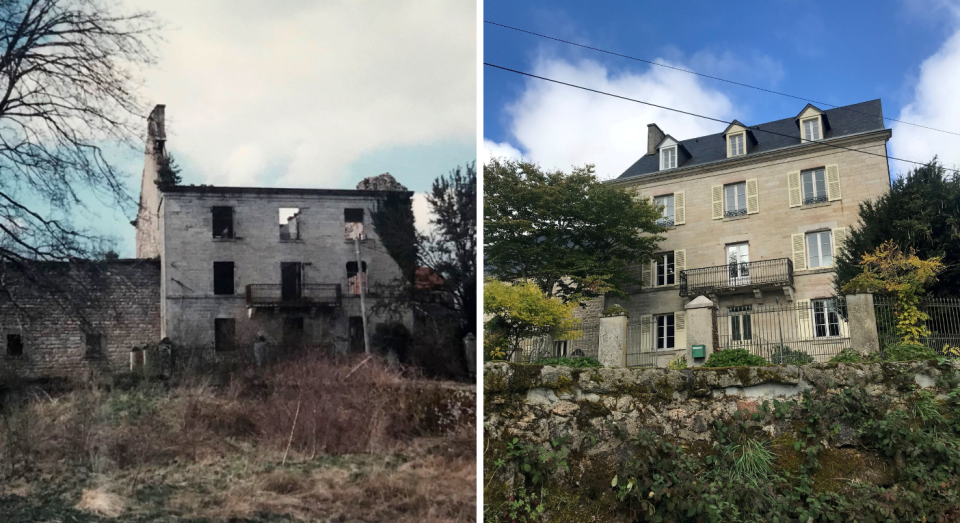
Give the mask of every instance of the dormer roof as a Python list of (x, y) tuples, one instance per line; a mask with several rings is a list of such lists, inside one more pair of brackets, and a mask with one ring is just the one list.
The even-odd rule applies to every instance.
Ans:
[(750, 129), (746, 126), (737, 120), (735, 118), (724, 130), (721, 134), (725, 136), (732, 133), (744, 131)]

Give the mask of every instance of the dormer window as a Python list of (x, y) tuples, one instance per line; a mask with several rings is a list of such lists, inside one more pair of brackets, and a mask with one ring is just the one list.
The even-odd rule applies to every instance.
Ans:
[(804, 141), (819, 141), (821, 138), (820, 121), (820, 117), (810, 118), (811, 119), (802, 120), (803, 138)]
[(745, 154), (745, 132), (740, 134), (732, 135), (728, 136), (730, 150), (729, 153), (729, 157), (741, 156)]
[(660, 170), (676, 168), (677, 164), (677, 147), (675, 144), (674, 146), (661, 148), (660, 155), (661, 160), (660, 165)]

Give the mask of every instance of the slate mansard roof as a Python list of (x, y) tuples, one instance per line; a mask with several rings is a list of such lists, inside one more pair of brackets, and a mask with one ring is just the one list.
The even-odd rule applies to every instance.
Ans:
[[(882, 114), (882, 108), (880, 99), (868, 101), (823, 111), (828, 125), (821, 140), (824, 140), (885, 129)], [(800, 131), (795, 115), (788, 118), (748, 127), (756, 141), (746, 157), (759, 153), (795, 146), (801, 143)], [(690, 159), (677, 167), (683, 168), (715, 162), (727, 159), (726, 141), (722, 133), (709, 135), (680, 141), (690, 154)], [(659, 172), (659, 150), (657, 153), (644, 155), (617, 178), (625, 179)], [(745, 158), (741, 156), (730, 160)]]

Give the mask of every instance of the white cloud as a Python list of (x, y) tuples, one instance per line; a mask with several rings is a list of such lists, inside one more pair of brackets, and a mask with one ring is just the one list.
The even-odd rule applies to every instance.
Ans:
[(413, 196), (413, 210), (415, 222), (415, 226), (420, 233), (427, 234), (433, 229), (429, 222), (434, 216), (426, 199), (427, 193), (415, 193)]
[(482, 156), (486, 165), (488, 163), (494, 158), (521, 159), (522, 155), (520, 151), (509, 143), (505, 142), (498, 143), (484, 138)]
[(363, 155), (385, 147), (411, 146), (453, 139), (473, 140), (476, 131), (476, 3), (438, 0), (375, 1), (331, 0), (321, 2), (232, 0), (171, 0), (167, 1), (127, 0), (131, 8), (153, 10), (170, 24), (159, 47), (161, 53), (159, 67), (147, 72), (146, 92), (151, 103), (166, 103), (170, 151), (198, 170), (192, 178), (214, 184), (329, 187), (351, 187), (356, 180), (345, 180), (346, 167)]
[[(957, 96), (956, 85), (960, 84), (960, 28), (947, 39), (937, 52), (928, 58), (920, 66), (919, 73), (913, 86), (911, 102), (903, 107), (897, 118), (903, 121), (960, 133), (960, 100)], [(946, 166), (960, 168), (960, 137), (953, 135), (894, 122), (891, 126), (893, 133), (891, 140), (891, 155), (922, 162), (929, 161), (936, 154)], [(892, 173), (904, 173), (913, 167), (908, 164), (893, 161)], [(960, 4), (954, 3), (952, 7), (955, 14), (960, 21)], [(940, 2), (946, 7), (948, 3)]]
[[(547, 168), (569, 169), (572, 165), (595, 164), (600, 178), (616, 177), (647, 152), (647, 123), (657, 123), (665, 133), (681, 140), (722, 131), (725, 125), (670, 111), (584, 91), (531, 78), (518, 100), (505, 109), (511, 119), (509, 129), (523, 156)], [(703, 85), (697, 76), (654, 66), (643, 73), (613, 72), (597, 62), (586, 60), (572, 62), (555, 58), (539, 58), (534, 65), (534, 74), (661, 105), (723, 119), (733, 119), (735, 109), (726, 95)], [(734, 116), (743, 120), (746, 116), (741, 113)], [(497, 147), (502, 148), (504, 144), (492, 144)]]

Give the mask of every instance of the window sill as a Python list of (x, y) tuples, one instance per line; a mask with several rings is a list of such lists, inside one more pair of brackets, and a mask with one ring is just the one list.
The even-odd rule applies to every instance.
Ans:
[(229, 238), (215, 237), (211, 239), (215, 242), (234, 242), (244, 239), (240, 237)]
[(658, 291), (675, 290), (679, 290), (679, 284), (669, 284), (671, 285), (650, 286), (643, 288), (642, 287), (642, 291), (649, 292)]
[(812, 269), (795, 270), (794, 273), (795, 276), (801, 276), (819, 274), (832, 272), (836, 272), (836, 267), (832, 266), (830, 267), (824, 267)]
[(724, 222), (742, 220), (749, 218), (750, 217), (749, 213), (744, 215), (734, 216), (729, 217), (725, 217), (721, 220)]
[(829, 201), (825, 202), (821, 202), (819, 203), (802, 205), (800, 208), (801, 210), (805, 210), (830, 206), (833, 202)]

